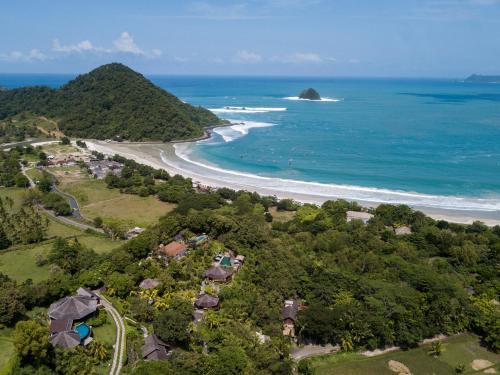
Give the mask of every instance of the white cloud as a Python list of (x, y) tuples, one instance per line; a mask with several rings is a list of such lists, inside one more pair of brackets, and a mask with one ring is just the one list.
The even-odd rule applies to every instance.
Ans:
[(348, 63), (353, 64), (359, 64), (361, 61), (360, 60), (355, 58), (352, 58), (348, 60)]
[(269, 59), (273, 62), (292, 64), (313, 64), (328, 63), (332, 63), (338, 61), (333, 57), (326, 57), (321, 55), (317, 53), (307, 52), (297, 52), (291, 55), (283, 56), (275, 56)]
[(262, 56), (254, 52), (245, 50), (242, 50), (237, 52), (236, 56), (236, 60), (240, 62), (257, 63), (262, 61)]
[(65, 45), (61, 45), (59, 39), (54, 39), (53, 41), (52, 50), (56, 52), (71, 53), (75, 53), (92, 52), (90, 51), (99, 52), (103, 52), (108, 53), (112, 52), (112, 50), (94, 46), (90, 40), (84, 40), (78, 43), (74, 44)]
[(7, 54), (0, 54), (0, 60), (4, 61), (13, 62), (24, 62), (43, 61), (47, 60), (49, 57), (37, 49), (31, 49), (28, 53), (24, 53), (19, 51), (13, 51)]
[(116, 51), (120, 52), (129, 53), (137, 55), (145, 55), (144, 51), (138, 47), (133, 38), (127, 31), (121, 33), (120, 37), (113, 42), (114, 47)]

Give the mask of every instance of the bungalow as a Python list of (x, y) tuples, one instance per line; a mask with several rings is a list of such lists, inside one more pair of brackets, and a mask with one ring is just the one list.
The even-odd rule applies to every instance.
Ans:
[(188, 246), (181, 242), (173, 241), (167, 245), (160, 244), (158, 248), (158, 252), (162, 254), (173, 258), (178, 259), (186, 255), (187, 253)]
[(373, 215), (369, 213), (365, 212), (355, 211), (348, 211), (347, 210), (346, 215), (347, 222), (350, 222), (354, 220), (360, 220), (365, 224), (367, 224), (370, 219), (373, 218)]
[(65, 349), (70, 349), (75, 347), (81, 344), (81, 340), (80, 336), (77, 332), (73, 331), (63, 331), (65, 332), (60, 332), (50, 336), (49, 341), (54, 347), (59, 346)]
[(56, 319), (50, 321), (50, 334), (52, 335), (71, 330), (73, 324), (73, 320), (71, 319)]
[(282, 312), (283, 328), (283, 336), (295, 337), (295, 324), (297, 320), (297, 316), (299, 309), (299, 304), (297, 300), (285, 300), (284, 305)]
[(101, 298), (95, 293), (89, 289), (81, 287), (79, 289), (78, 287), (77, 294), (78, 296), (86, 298), (95, 300), (97, 301), (97, 305), (99, 306), (101, 302)]
[(216, 266), (212, 266), (214, 267), (211, 267), (205, 272), (203, 276), (207, 279), (212, 281), (221, 282), (227, 282), (232, 279), (233, 273), (230, 269), (222, 267)]
[(203, 294), (199, 296), (199, 297), (194, 303), (195, 307), (201, 309), (217, 309), (219, 306), (219, 298), (215, 296), (212, 296), (208, 294)]
[(170, 350), (170, 346), (161, 340), (153, 333), (145, 338), (145, 343), (142, 349), (142, 355), (144, 360), (162, 360), (167, 359)]
[(58, 320), (64, 319), (69, 320), (79, 320), (84, 318), (93, 313), (97, 310), (98, 301), (96, 299), (79, 296), (78, 295), (63, 298), (50, 305), (48, 310), (48, 314), (51, 319)]

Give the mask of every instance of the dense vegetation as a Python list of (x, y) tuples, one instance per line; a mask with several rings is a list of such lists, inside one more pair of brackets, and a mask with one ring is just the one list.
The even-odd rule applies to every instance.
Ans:
[(319, 94), (316, 90), (312, 88), (309, 88), (302, 91), (299, 96), (300, 99), (317, 100), (321, 100), (321, 98)]
[(169, 141), (175, 139), (184, 139), (201, 136), (204, 127), (217, 124), (222, 121), (209, 111), (200, 107), (194, 107), (181, 101), (173, 95), (154, 85), (140, 74), (121, 64), (114, 63), (102, 66), (71, 81), (57, 90), (46, 87), (31, 87), (0, 91), (0, 120), (26, 111), (58, 119), (59, 129), (69, 136), (105, 139), (110, 138), (125, 139), (134, 141), (147, 140)]
[[(10, 301), (3, 306), (4, 324), (15, 325), (32, 306), (45, 306), (81, 286), (92, 288), (106, 286), (108, 296), (118, 304), (125, 315), (148, 327), (176, 349), (168, 361), (159, 363), (141, 361), (142, 331), (129, 329), (127, 340), (128, 374), (290, 374), (293, 367), (288, 355), (290, 341), (282, 336), (281, 310), (285, 299), (299, 298), (305, 307), (299, 314), (296, 330), (299, 342), (340, 344), (344, 351), (392, 346), (413, 347), (424, 339), (441, 333), (448, 334), (471, 331), (480, 335), (485, 346), (500, 352), (500, 311), (496, 301), (500, 291), (500, 226), (490, 228), (478, 222), (471, 225), (460, 225), (431, 219), (405, 206), (382, 205), (373, 211), (374, 217), (366, 226), (360, 221), (346, 222), (346, 210), (361, 210), (357, 204), (340, 200), (326, 202), (320, 207), (228, 189), (198, 193), (192, 187), (191, 180), (176, 176), (115, 156), (114, 159), (125, 164), (121, 175), (106, 177), (108, 187), (130, 193), (153, 195), (177, 203), (176, 209), (160, 219), (158, 223), (110, 254), (98, 254), (75, 241), (56, 240), (49, 254), (39, 261), (52, 266), (50, 279), (37, 284), (28, 283), (18, 284), (1, 276), (0, 301)], [(204, 271), (212, 264), (213, 255), (228, 249), (246, 256), (246, 261), (233, 280), (219, 290), (220, 310), (206, 312), (203, 321), (194, 326), (192, 300), (198, 294)], [(63, 374), (81, 361), (86, 372), (91, 374), (92, 359), (86, 351), (51, 351), (35, 355), (19, 353), (18, 373), (33, 374), (36, 368)], [(150, 255), (160, 243), (168, 243), (180, 231), (187, 237), (201, 233), (208, 233), (211, 243), (192, 249), (186, 257), (168, 264)], [(144, 278), (155, 278), (162, 283), (153, 290), (142, 290), (137, 286)], [(286, 221), (273, 220), (274, 208), (290, 211)], [(397, 236), (393, 229), (402, 226), (410, 226), (413, 233)], [(35, 335), (24, 340), (24, 346), (40, 348)], [(271, 341), (259, 343), (256, 332), (271, 336)], [(16, 327), (15, 334), (21, 336), (26, 327)], [(33, 331), (46, 329), (42, 320)]]

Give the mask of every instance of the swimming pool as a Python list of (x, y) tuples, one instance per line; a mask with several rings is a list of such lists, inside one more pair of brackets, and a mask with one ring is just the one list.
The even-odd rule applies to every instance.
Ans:
[(74, 328), (74, 331), (79, 334), (81, 340), (83, 340), (87, 338), (90, 334), (91, 331), (90, 326), (85, 323), (81, 323)]

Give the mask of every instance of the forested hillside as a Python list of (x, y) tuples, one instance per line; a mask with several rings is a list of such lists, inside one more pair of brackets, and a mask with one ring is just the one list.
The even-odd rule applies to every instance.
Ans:
[(46, 87), (31, 87), (0, 91), (0, 120), (25, 111), (58, 119), (60, 130), (69, 136), (103, 139), (118, 137), (132, 141), (153, 140), (166, 141), (196, 137), (203, 134), (203, 127), (218, 124), (222, 121), (209, 111), (200, 107), (194, 107), (181, 101), (173, 95), (156, 86), (140, 74), (121, 64), (115, 63), (102, 66), (71, 81), (57, 90)]

